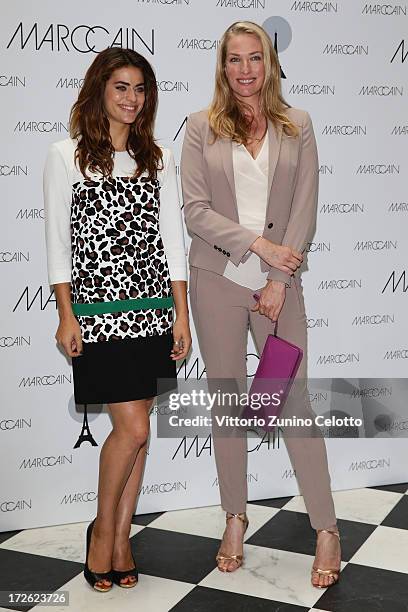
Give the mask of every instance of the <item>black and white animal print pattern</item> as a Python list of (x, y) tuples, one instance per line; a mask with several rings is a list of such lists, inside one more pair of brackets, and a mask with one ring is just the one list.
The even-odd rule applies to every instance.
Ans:
[[(172, 293), (169, 272), (159, 228), (160, 187), (158, 179), (150, 180), (145, 178), (119, 177), (101, 178), (79, 181), (73, 185), (71, 215), (72, 263), (72, 285), (73, 303), (89, 303), (152, 297), (169, 297)], [(90, 316), (78, 316), (83, 338), (87, 342), (126, 339), (168, 333), (172, 326), (172, 308), (143, 310)]]

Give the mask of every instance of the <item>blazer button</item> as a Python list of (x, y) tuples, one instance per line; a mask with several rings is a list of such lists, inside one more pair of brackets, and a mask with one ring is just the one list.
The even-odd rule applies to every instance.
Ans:
[(226, 251), (224, 250), (222, 250), (222, 252), (225, 256), (226, 255)]
[(272, 222), (268, 224), (268, 228), (271, 229), (273, 227), (273, 223)]
[(227, 252), (226, 254), (229, 258), (230, 256), (230, 252)]
[(214, 244), (214, 249), (218, 249), (219, 248), (215, 245)]

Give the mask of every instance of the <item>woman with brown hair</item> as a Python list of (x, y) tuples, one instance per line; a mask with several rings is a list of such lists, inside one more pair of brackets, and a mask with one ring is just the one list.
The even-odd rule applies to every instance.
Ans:
[[(228, 28), (221, 39), (218, 51), (214, 97), (209, 109), (190, 115), (187, 122), (181, 167), (185, 220), (192, 237), (189, 259), (190, 267), (190, 303), (208, 379), (236, 380), (239, 387), (246, 384), (246, 355), (248, 326), (252, 331), (259, 355), (273, 327), (272, 322), (279, 320), (279, 336), (302, 348), (304, 356), (297, 374), (296, 395), (286, 402), (281, 416), (311, 418), (312, 426), (301, 429), (284, 428), (285, 441), (313, 528), (317, 531), (317, 550), (312, 572), (312, 585), (323, 588), (334, 584), (338, 579), (340, 568), (340, 547), (330, 483), (325, 445), (320, 431), (315, 424), (306, 385), (307, 346), (305, 309), (299, 270), (307, 243), (315, 222), (318, 186), (318, 159), (311, 120), (306, 112), (290, 107), (282, 98), (279, 62), (269, 36), (260, 26), (251, 22), (237, 22)], [(213, 439), (222, 506), (226, 513), (227, 523), (217, 561), (220, 571), (234, 571), (242, 565), (243, 537), (248, 524), (246, 513), (247, 489), (247, 457), (246, 436), (221, 435), (215, 430)], [(254, 292), (260, 293), (259, 301), (255, 303)]]
[[(44, 172), (44, 190), (49, 283), (54, 287), (60, 320), (56, 336), (57, 342), (72, 359), (75, 401), (80, 404), (107, 403), (114, 427), (103, 444), (100, 455), (97, 517), (88, 527), (85, 578), (95, 590), (110, 591), (113, 582), (127, 588), (135, 586), (138, 576), (129, 542), (131, 521), (140, 487), (149, 430), (149, 412), (155, 395), (175, 386), (176, 373), (175, 360), (185, 357), (191, 345), (187, 307), (185, 249), (174, 162), (171, 151), (155, 144), (153, 132), (158, 93), (154, 72), (145, 58), (130, 49), (109, 48), (98, 54), (89, 68), (70, 117), (70, 138), (53, 144), (50, 148)], [(177, 318), (173, 322), (173, 304)]]

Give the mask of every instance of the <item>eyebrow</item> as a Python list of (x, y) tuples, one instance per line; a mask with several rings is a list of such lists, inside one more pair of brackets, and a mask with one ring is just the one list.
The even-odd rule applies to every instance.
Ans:
[[(262, 54), (262, 51), (252, 51), (254, 52), (250, 52), (249, 55), (258, 54)], [(230, 52), (228, 54), (230, 55), (239, 56), (242, 54)]]
[[(128, 86), (132, 85), (131, 84), (127, 82), (118, 80), (120, 81), (117, 81), (113, 84), (122, 84)], [(144, 81), (141, 82), (136, 84), (135, 87), (137, 87), (143, 85), (144, 85)]]

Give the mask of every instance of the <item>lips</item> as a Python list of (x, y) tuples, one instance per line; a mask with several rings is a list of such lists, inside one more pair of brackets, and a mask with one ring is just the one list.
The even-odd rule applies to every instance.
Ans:
[(254, 78), (249, 78), (245, 79), (237, 79), (240, 84), (243, 85), (249, 85), (253, 83), (256, 79)]
[(136, 112), (137, 108), (138, 107), (127, 105), (119, 105), (121, 109), (122, 109), (128, 112)]

